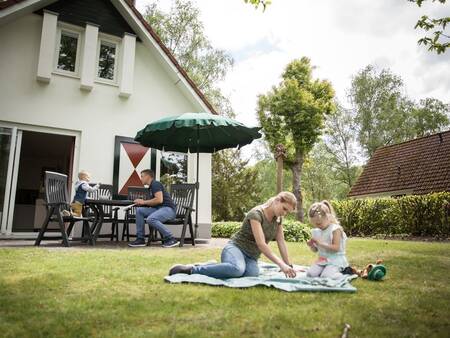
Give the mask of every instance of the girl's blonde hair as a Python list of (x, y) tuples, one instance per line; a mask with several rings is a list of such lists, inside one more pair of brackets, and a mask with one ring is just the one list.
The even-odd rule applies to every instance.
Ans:
[(293, 208), (293, 210), (295, 210), (297, 205), (297, 200), (294, 194), (290, 192), (286, 191), (285, 191), (278, 193), (276, 196), (272, 197), (264, 203), (265, 208), (266, 207), (273, 203), (276, 199), (279, 199), (282, 203), (286, 203), (292, 206)]
[(329, 201), (325, 200), (322, 201), (313, 203), (309, 209), (308, 214), (309, 218), (312, 218), (316, 216), (322, 217), (326, 216), (331, 222), (335, 223), (339, 223), (335, 212), (334, 209)]

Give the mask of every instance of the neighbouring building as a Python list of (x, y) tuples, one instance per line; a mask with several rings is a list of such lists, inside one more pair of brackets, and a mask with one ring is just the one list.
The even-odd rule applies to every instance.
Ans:
[(435, 192), (450, 192), (450, 130), (436, 134), (415, 139), (401, 143), (378, 148), (368, 162), (361, 175), (351, 189), (348, 195), (355, 198), (374, 197), (379, 197), (427, 194)]
[[(154, 169), (158, 179), (167, 174), (178, 180), (194, 183), (196, 170), (195, 154), (164, 153), (143, 147), (132, 141), (137, 131), (148, 123), (163, 117), (188, 112), (202, 112), (215, 113), (214, 109), (135, 7), (133, 1), (117, 0), (0, 0), (0, 201), (1, 237), (35, 237), (45, 214), (43, 182), (43, 171), (50, 170), (67, 174), (72, 184), (76, 179), (78, 171), (82, 169), (90, 171), (94, 181), (114, 185), (115, 194), (126, 196), (128, 186), (140, 185), (138, 172), (146, 167)], [(206, 238), (210, 237), (211, 215), (211, 155), (201, 153), (200, 162), (199, 222), (199, 237)]]

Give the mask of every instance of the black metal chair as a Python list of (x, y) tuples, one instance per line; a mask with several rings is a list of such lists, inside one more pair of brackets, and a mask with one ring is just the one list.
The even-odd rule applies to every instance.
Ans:
[[(136, 223), (136, 207), (132, 206), (124, 208), (125, 214), (123, 222), (124, 224), (122, 234), (122, 242), (126, 234), (127, 241), (130, 241), (130, 236), (129, 225), (134, 223)], [(148, 188), (142, 187), (128, 187), (128, 195), (127, 199), (130, 200), (141, 199), (148, 200), (150, 197), (150, 193)], [(133, 236), (131, 237), (136, 237), (135, 233)]]
[[(118, 218), (118, 210), (121, 208), (107, 205), (103, 206), (103, 210), (104, 216), (103, 220), (103, 224), (107, 223), (111, 223), (111, 234), (99, 234), (97, 238), (109, 238), (112, 242), (116, 237), (116, 241), (119, 241)], [(103, 199), (112, 200), (113, 196), (113, 186), (106, 184), (101, 184), (99, 188), (96, 191), (88, 193), (88, 198), (93, 199)], [(87, 216), (93, 216), (95, 215), (92, 210), (88, 209), (87, 212)], [(89, 185), (93, 186), (96, 184), (91, 184)]]
[[(88, 240), (91, 245), (94, 245), (94, 243), (90, 227), (88, 221), (92, 220), (92, 218), (86, 217), (75, 217), (71, 215), (70, 210), (67, 175), (49, 171), (45, 171), (45, 190), (47, 210), (47, 215), (36, 239), (35, 244), (38, 247), (43, 239), (50, 240), (63, 240), (63, 244), (67, 247), (69, 246), (69, 236), (75, 223), (82, 222), (83, 226), (83, 233), (88, 237), (82, 236), (79, 240)], [(57, 221), (60, 227), (61, 237), (46, 237), (44, 236), (48, 226), (51, 221)], [(69, 223), (68, 231), (66, 232), (65, 223)]]
[[(173, 184), (170, 188), (171, 195), (172, 199), (176, 206), (176, 219), (165, 222), (165, 224), (178, 225), (182, 225), (182, 232), (180, 238), (180, 246), (181, 248), (184, 244), (187, 226), (188, 228), (189, 226), (190, 238), (192, 245), (195, 245), (195, 238), (193, 228), (192, 216), (193, 206), (195, 196), (196, 188), (196, 184)], [(157, 237), (157, 231), (149, 226), (150, 230), (149, 238), (147, 244), (150, 245), (152, 241), (158, 240)]]

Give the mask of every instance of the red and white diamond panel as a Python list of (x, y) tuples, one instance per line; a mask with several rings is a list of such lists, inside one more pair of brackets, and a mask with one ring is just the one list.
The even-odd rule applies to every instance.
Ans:
[(150, 167), (151, 153), (151, 149), (138, 144), (128, 143), (120, 143), (120, 152), (119, 173), (118, 177), (119, 195), (127, 195), (129, 186), (142, 186), (140, 179), (140, 170), (147, 169)]

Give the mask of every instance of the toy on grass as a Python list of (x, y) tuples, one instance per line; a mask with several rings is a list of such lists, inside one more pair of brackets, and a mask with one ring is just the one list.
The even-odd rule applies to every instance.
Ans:
[(362, 270), (357, 271), (357, 274), (361, 277), (369, 280), (376, 281), (382, 280), (385, 276), (387, 272), (386, 266), (382, 265), (383, 261), (379, 259), (379, 260), (376, 261), (376, 264), (369, 264)]

